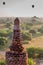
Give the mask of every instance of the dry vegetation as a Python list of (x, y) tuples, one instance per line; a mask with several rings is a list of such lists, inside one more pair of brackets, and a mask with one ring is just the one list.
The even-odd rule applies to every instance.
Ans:
[[(22, 31), (25, 39), (24, 41), (26, 42), (23, 45), (26, 50), (26, 48), (34, 47), (34, 48), (37, 48), (40, 47), (40, 48), (43, 48), (43, 27), (42, 26), (43, 26), (43, 20), (40, 19), (40, 18), (34, 17), (29, 19), (29, 18), (21, 18), (21, 23), (22, 25), (21, 26), (22, 26), (22, 30), (21, 31)], [(10, 18), (10, 20), (8, 18), (6, 18), (5, 19), (3, 18), (3, 20), (1, 20), (2, 23), (0, 24), (0, 30), (3, 30), (3, 33), (1, 32), (2, 34), (4, 33), (5, 34), (6, 31), (4, 31), (5, 30), (8, 28), (8, 31), (7, 31), (9, 33), (8, 36), (10, 36), (8, 40), (9, 42), (8, 43), (5, 43), (5, 45), (6, 47), (5, 48), (7, 48), (9, 50), (7, 46), (11, 45), (9, 44), (12, 38), (11, 36), (12, 35), (12, 32), (11, 31), (13, 29), (13, 23), (11, 23), (12, 19)], [(35, 33), (35, 36), (32, 37), (32, 40), (30, 41), (28, 40), (28, 44), (27, 43), (26, 37), (28, 37), (29, 38), (29, 30), (33, 29), (36, 33)], [(5, 60), (5, 54), (4, 55), (5, 51), (3, 52), (3, 51), (0, 51), (0, 63), (2, 60)], [(34, 30), (37, 30), (42, 27), (42, 33), (40, 32), (40, 34), (38, 35), (39, 32)], [(7, 38), (7, 35), (4, 37)], [(14, 21), (14, 18), (13, 18), (13, 21)], [(9, 21), (11, 22), (9, 23)], [(31, 24), (31, 25), (28, 24)], [(31, 58), (30, 61), (31, 61)], [(4, 22), (3, 21), (4, 20)], [(24, 24), (24, 23), (26, 23)], [(10, 25), (8, 26), (8, 25)], [(26, 27), (28, 27), (26, 28)], [(6, 44), (8, 44), (6, 45)], [(8, 23), (7, 23), (8, 22)], [(40, 24), (41, 23), (41, 24)], [(10, 24), (11, 24), (11, 25)], [(31, 26), (32, 25), (32, 26)], [(30, 26), (30, 27), (29, 26)], [(11, 30), (10, 29), (11, 29)], [(3, 35), (4, 36), (4, 35)], [(37, 35), (38, 35), (38, 36)], [(31, 37), (30, 37), (31, 38)], [(11, 38), (11, 39), (10, 38)], [(0, 49), (1, 50), (1, 49)]]
[(24, 48), (34, 47), (38, 47), (43, 48), (43, 36), (35, 38), (34, 38), (30, 41), (29, 42), (29, 43), (24, 45), (23, 43)]

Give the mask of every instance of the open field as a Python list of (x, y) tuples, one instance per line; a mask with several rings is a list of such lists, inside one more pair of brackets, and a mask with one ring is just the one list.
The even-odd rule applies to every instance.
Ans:
[(43, 36), (40, 37), (34, 38), (33, 37), (32, 41), (29, 41), (29, 44), (23, 44), (24, 48), (34, 47), (38, 47), (43, 48)]

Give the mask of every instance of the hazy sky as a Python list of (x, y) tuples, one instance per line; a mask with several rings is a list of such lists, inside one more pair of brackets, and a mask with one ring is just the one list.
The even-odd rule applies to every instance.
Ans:
[[(18, 16), (23, 17), (25, 16), (26, 17), (31, 16), (29, 17), (34, 16), (36, 16), (43, 17), (43, 0), (4, 0), (0, 0), (0, 14), (1, 18), (3, 16), (14, 16), (15, 17), (17, 16), (20, 17)], [(3, 3), (3, 1), (7, 2), (6, 3), (6, 5), (1, 4)], [(32, 4), (36, 5), (35, 6), (35, 8), (32, 8)]]

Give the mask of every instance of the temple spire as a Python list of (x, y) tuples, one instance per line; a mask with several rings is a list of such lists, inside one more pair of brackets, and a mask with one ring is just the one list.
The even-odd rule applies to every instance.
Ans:
[(21, 41), (20, 28), (20, 22), (18, 18), (17, 17), (14, 21), (14, 25), (13, 34), (13, 39), (11, 47), (10, 45), (10, 50), (17, 52), (19, 52), (19, 53), (23, 51), (24, 48), (23, 47)]
[(20, 32), (20, 25), (19, 27), (20, 22), (18, 18), (17, 17), (14, 21), (14, 25), (13, 34), (13, 39), (12, 43), (10, 47), (10, 50), (6, 52), (6, 64), (4, 65), (28, 65), (28, 60), (27, 62), (28, 57), (27, 59), (27, 54), (24, 50), (23, 46), (22, 45), (20, 35), (21, 37)]

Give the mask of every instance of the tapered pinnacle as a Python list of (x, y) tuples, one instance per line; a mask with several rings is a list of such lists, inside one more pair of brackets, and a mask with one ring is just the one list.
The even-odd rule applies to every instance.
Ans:
[(20, 22), (18, 18), (17, 17), (14, 21), (14, 24), (13, 35), (12, 45), (10, 46), (10, 50), (17, 52), (22, 52), (24, 48), (22, 47), (21, 38), (20, 32), (20, 28), (19, 24), (20, 26)]

